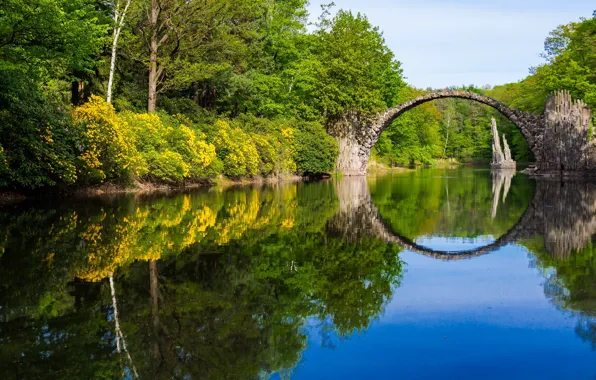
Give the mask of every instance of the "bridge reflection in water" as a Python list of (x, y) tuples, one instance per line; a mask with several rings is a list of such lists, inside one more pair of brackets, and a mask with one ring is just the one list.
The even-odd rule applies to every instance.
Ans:
[[(581, 250), (587, 246), (596, 232), (596, 183), (577, 181), (560, 181), (538, 180), (533, 198), (528, 207), (516, 223), (504, 234), (490, 244), (469, 250), (457, 251), (438, 250), (423, 246), (393, 230), (383, 218), (372, 200), (366, 177), (345, 177), (336, 182), (336, 190), (339, 201), (339, 211), (328, 223), (328, 230), (350, 241), (366, 238), (378, 238), (390, 243), (396, 244), (404, 249), (437, 259), (446, 260), (466, 259), (491, 253), (508, 244), (544, 236), (545, 251), (557, 258), (567, 258), (574, 251)], [(508, 193), (513, 173), (495, 173), (493, 177), (493, 197), (492, 216), (496, 215), (502, 187), (504, 187), (503, 202)]]

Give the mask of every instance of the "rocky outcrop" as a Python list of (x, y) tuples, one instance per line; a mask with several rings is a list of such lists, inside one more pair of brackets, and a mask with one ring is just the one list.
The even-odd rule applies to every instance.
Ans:
[(542, 160), (537, 160), (535, 174), (543, 175), (570, 176), (596, 176), (596, 145), (594, 137), (590, 135), (590, 123), (592, 116), (592, 112), (582, 100), (573, 100), (568, 91), (560, 91), (547, 99), (544, 117), (544, 129), (542, 145)]
[(503, 141), (504, 149), (501, 148), (500, 140), (498, 134), (496, 121), (493, 117), (491, 121), (493, 139), (492, 146), (492, 158), (491, 167), (494, 169), (511, 169), (515, 170), (516, 166), (516, 162), (511, 158), (511, 153), (506, 139), (504, 133), (502, 137)]

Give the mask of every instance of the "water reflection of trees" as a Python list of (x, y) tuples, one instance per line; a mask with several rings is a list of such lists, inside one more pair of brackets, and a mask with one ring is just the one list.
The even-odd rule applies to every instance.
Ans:
[[(505, 176), (493, 178), (491, 171), (465, 167), (454, 170), (450, 169), (422, 171), (400, 175), (397, 179), (386, 175), (370, 182), (370, 189), (373, 202), (383, 218), (395, 233), (413, 240), (421, 236), (438, 236), (468, 238), (491, 235), (496, 238), (504, 234), (515, 225), (530, 204), (534, 193), (534, 184), (525, 175), (513, 176), (509, 179)], [(497, 196), (498, 208), (493, 207), (495, 193), (505, 186), (507, 182), (512, 182), (506, 198)]]
[(557, 308), (571, 312), (578, 317), (577, 335), (583, 340), (591, 343), (596, 350), (596, 183), (584, 182), (556, 182), (542, 181), (537, 184), (537, 191), (535, 200), (538, 217), (544, 222), (538, 226), (533, 237), (521, 242), (534, 254), (536, 267), (540, 268), (545, 277), (544, 290), (545, 294)]
[[(309, 317), (315, 317), (341, 336), (348, 336), (355, 330), (365, 330), (382, 311), (400, 278), (402, 267), (397, 248), (363, 232), (368, 227), (361, 218), (349, 218), (352, 209), (364, 206), (357, 201), (371, 200), (361, 187), (346, 188), (347, 199), (338, 202), (335, 183), (286, 185), (276, 189), (239, 189), (145, 198), (128, 197), (55, 207), (49, 204), (0, 211), (0, 322), (0, 378), (116, 378), (120, 376), (166, 378), (253, 378), (275, 372), (288, 373), (297, 364), (308, 341), (303, 328)], [(515, 176), (509, 196), (494, 221), (493, 233), (510, 228), (528, 205), (534, 209), (526, 240), (518, 241), (536, 253), (536, 263), (548, 275), (544, 291), (558, 307), (579, 314), (578, 337), (595, 343), (596, 258), (593, 227), (595, 190), (593, 186), (539, 182), (532, 202), (532, 187)], [(474, 179), (476, 185), (452, 183), (446, 178), (423, 177), (419, 180), (386, 182), (382, 179), (373, 184), (373, 201), (393, 217), (392, 221), (415, 237), (432, 232), (434, 227), (465, 237), (478, 235), (491, 221), (492, 187), (489, 176)], [(422, 206), (431, 204), (441, 210), (437, 217)], [(461, 218), (460, 207), (473, 214), (471, 218)], [(389, 201), (403, 214), (391, 213)], [(117, 304), (119, 331), (115, 326)]]
[[(412, 175), (405, 182), (382, 177), (371, 185), (373, 200), (384, 219), (389, 220), (391, 228), (414, 238), (426, 234), (470, 237), (490, 233), (497, 237), (513, 227), (515, 232), (510, 242), (524, 245), (532, 254), (534, 262), (545, 276), (544, 293), (558, 309), (572, 312), (578, 319), (576, 330), (578, 336), (596, 348), (596, 183), (573, 181), (566, 182), (542, 180), (536, 182), (534, 191), (523, 175), (509, 178), (501, 173), (493, 173), (491, 189), (489, 176), (474, 175), (475, 184), (465, 181), (466, 168), (456, 181), (450, 182), (448, 171), (438, 176), (434, 172)], [(509, 180), (515, 183), (506, 199), (502, 196), (502, 189), (507, 193)], [(514, 226), (517, 218), (523, 224)], [(518, 218), (523, 212), (524, 218)]]
[(578, 318), (576, 330), (577, 335), (583, 340), (591, 343), (592, 347), (596, 350), (596, 234), (587, 246), (568, 255), (568, 257), (560, 258), (551, 255), (546, 252), (535, 249), (537, 266), (541, 268), (545, 276), (544, 293), (557, 308), (570, 312)]
[[(123, 374), (133, 377), (133, 365), (140, 377), (183, 378), (187, 375), (209, 378), (253, 378), (266, 373), (289, 371), (297, 362), (307, 342), (303, 327), (308, 316), (331, 321), (337, 334), (350, 335), (352, 331), (366, 328), (383, 309), (400, 277), (401, 265), (396, 248), (372, 239), (350, 242), (326, 234), (326, 222), (338, 208), (332, 184), (285, 186), (277, 190), (231, 190), (223, 192), (196, 193), (148, 200), (129, 198), (61, 208), (47, 206), (31, 207), (24, 212), (14, 209), (0, 213), (0, 225), (5, 226), (0, 236), (0, 378), (117, 378)], [(121, 337), (116, 332), (114, 321), (116, 303)], [(123, 337), (131, 359), (118, 346)], [(108, 279), (112, 275), (114, 295)]]

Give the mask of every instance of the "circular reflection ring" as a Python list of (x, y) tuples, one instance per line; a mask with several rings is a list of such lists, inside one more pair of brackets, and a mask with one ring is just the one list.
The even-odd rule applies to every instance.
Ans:
[(419, 254), (437, 259), (448, 261), (467, 259), (484, 255), (491, 253), (508, 244), (514, 242), (523, 237), (526, 229), (525, 227), (532, 218), (534, 214), (534, 201), (531, 202), (514, 226), (492, 243), (487, 245), (468, 250), (457, 251), (441, 250), (435, 250), (421, 245), (411, 240), (392, 231), (391, 227), (382, 217), (379, 211), (371, 200), (371, 207), (376, 215), (375, 221), (379, 224), (375, 228), (379, 236), (385, 241), (396, 244), (405, 249)]

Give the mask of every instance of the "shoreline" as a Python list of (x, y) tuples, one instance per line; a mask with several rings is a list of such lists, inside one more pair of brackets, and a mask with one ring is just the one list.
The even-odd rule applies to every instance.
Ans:
[(296, 175), (273, 177), (263, 178), (265, 177), (245, 178), (235, 180), (221, 176), (211, 179), (207, 179), (178, 185), (160, 184), (160, 183), (136, 181), (134, 183), (126, 185), (115, 183), (105, 183), (97, 185), (93, 185), (74, 187), (54, 187), (45, 191), (21, 192), (10, 190), (0, 190), (0, 207), (7, 206), (31, 200), (39, 200), (52, 198), (59, 199), (65, 199), (68, 197), (81, 198), (103, 196), (116, 196), (126, 194), (133, 194), (141, 196), (156, 193), (167, 193), (182, 192), (190, 190), (203, 189), (208, 189), (216, 187), (225, 188), (236, 186), (275, 184), (286, 182), (291, 182), (308, 181), (309, 178)]
[[(8, 206), (26, 201), (31, 201), (47, 199), (65, 199), (69, 197), (80, 198), (104, 196), (116, 196), (126, 194), (133, 194), (141, 196), (160, 193), (164, 194), (204, 189), (219, 188), (223, 189), (236, 186), (263, 185), (269, 185), (287, 182), (304, 182), (321, 179), (336, 178), (338, 174), (313, 177), (293, 175), (288, 175), (276, 177), (261, 177), (234, 179), (222, 176), (176, 185), (152, 182), (135, 181), (131, 184), (105, 183), (96, 185), (65, 187), (54, 187), (49, 189), (27, 192), (22, 192), (11, 190), (0, 190), (0, 207)], [(525, 174), (532, 178), (539, 180), (583, 180), (594, 181), (596, 177), (592, 176), (587, 176), (583, 173), (562, 173), (558, 172), (538, 173), (527, 168), (519, 169), (515, 171)], [(389, 167), (385, 165), (376, 163), (369, 168), (367, 175), (380, 175), (394, 173), (408, 173), (416, 170), (415, 168), (397, 167)], [(486, 166), (472, 163), (458, 163), (448, 165), (454, 168), (460, 166)], [(429, 166), (433, 168), (445, 168), (448, 166)]]

